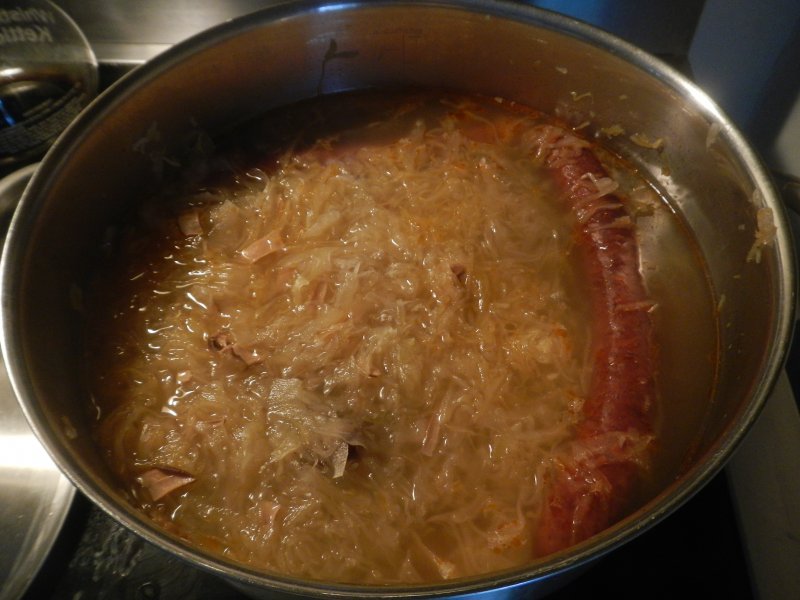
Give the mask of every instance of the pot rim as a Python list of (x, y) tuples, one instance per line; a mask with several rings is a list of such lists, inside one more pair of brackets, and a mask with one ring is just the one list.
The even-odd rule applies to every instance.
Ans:
[[(595, 560), (652, 527), (681, 506), (721, 470), (762, 409), (782, 369), (793, 329), (796, 292), (796, 268), (790, 229), (778, 195), (764, 166), (734, 125), (708, 95), (673, 68), (639, 48), (593, 26), (547, 10), (503, 0), (445, 0), (349, 2), (330, 0), (304, 0), (272, 6), (218, 25), (180, 42), (120, 79), (93, 101), (55, 142), (31, 180), (11, 224), (0, 267), (3, 295), (2, 346), (12, 383), (32, 429), (58, 465), (87, 497), (120, 523), (153, 544), (193, 564), (241, 584), (274, 589), (278, 591), (322, 597), (372, 598), (377, 597), (429, 597), (480, 592), (545, 580)], [(38, 199), (44, 197), (65, 166), (71, 149), (80, 144), (88, 129), (140, 87), (157, 78), (192, 55), (266, 23), (295, 18), (310, 13), (344, 13), (348, 11), (404, 6), (417, 10), (440, 9), (472, 12), (540, 27), (578, 39), (630, 63), (693, 103), (708, 120), (721, 126), (720, 132), (747, 168), (766, 205), (772, 209), (777, 233), (774, 241), (780, 269), (775, 334), (770, 352), (747, 408), (717, 441), (707, 455), (657, 496), (628, 517), (585, 542), (524, 567), (437, 584), (390, 586), (337, 584), (264, 573), (188, 547), (172, 538), (130, 507), (121, 507), (108, 491), (85, 476), (48, 437), (30, 400), (22, 358), (16, 352), (21, 335), (11, 313), (14, 285), (20, 274), (16, 267), (26, 232), (36, 219)]]

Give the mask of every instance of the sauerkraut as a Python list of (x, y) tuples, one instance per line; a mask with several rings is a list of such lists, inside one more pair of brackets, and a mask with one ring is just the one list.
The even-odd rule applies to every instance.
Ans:
[[(266, 119), (223, 144), (203, 185), (173, 186), (146, 204), (136, 220), (117, 234), (114, 251), (87, 293), (88, 372), (100, 446), (134, 502), (164, 528), (208, 550), (264, 570), (329, 581), (372, 584), (427, 582), (510, 568), (532, 560), (532, 530), (542, 505), (547, 470), (572, 438), (587, 387), (589, 318), (572, 257), (572, 224), (527, 136), (547, 119), (505, 103), (446, 96), (405, 95), (397, 99), (331, 100)], [(617, 188), (616, 181), (596, 181), (599, 195)]]

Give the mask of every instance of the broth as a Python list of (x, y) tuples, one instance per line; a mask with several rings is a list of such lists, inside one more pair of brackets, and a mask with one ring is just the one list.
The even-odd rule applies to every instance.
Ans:
[[(507, 102), (437, 93), (337, 95), (276, 112), (229, 135), (203, 165), (203, 181), (174, 185), (146, 203), (135, 220), (120, 231), (87, 296), (87, 376), (97, 417), (96, 436), (108, 462), (137, 505), (167, 530), (213, 552), (264, 570), (328, 581), (378, 584), (427, 582), (517, 567), (535, 560), (534, 525), (547, 499), (548, 474), (573, 439), (589, 384), (591, 329), (585, 286), (575, 260), (573, 224), (545, 167), (534, 159), (524, 136), (507, 135), (509, 124), (527, 131), (552, 119)], [(650, 185), (610, 155), (599, 150), (636, 219), (645, 281), (654, 300), (659, 401), (653, 457), (627, 507), (633, 510), (676, 473), (701, 428), (713, 384), (716, 346), (712, 297), (701, 261), (682, 223)]]

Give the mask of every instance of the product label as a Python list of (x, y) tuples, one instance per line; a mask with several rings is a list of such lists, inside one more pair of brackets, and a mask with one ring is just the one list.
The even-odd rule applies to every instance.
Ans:
[(56, 23), (56, 18), (52, 11), (40, 8), (18, 8), (0, 8), (0, 47), (11, 44), (22, 43), (53, 43), (54, 39), (50, 26)]

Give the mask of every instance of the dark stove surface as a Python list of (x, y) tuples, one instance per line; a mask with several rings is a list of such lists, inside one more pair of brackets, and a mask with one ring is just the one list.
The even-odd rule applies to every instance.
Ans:
[[(675, 513), (651, 529), (605, 557), (574, 581), (546, 598), (553, 600), (612, 597), (616, 600), (654, 600), (679, 598), (691, 591), (695, 597), (746, 600), (754, 598), (728, 487), (726, 475), (723, 471)], [(64, 527), (50, 555), (25, 596), (25, 600), (86, 600), (90, 599), (161, 600), (232, 600), (246, 597), (219, 577), (193, 567), (145, 541), (118, 524), (78, 493)]]

